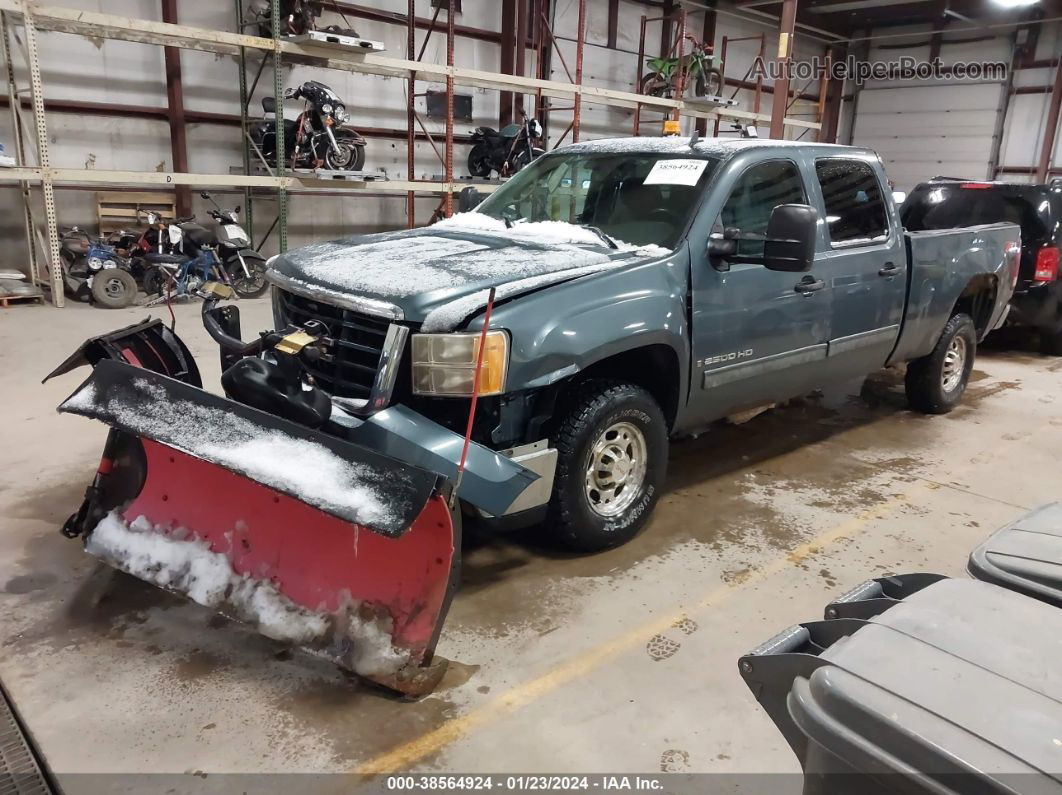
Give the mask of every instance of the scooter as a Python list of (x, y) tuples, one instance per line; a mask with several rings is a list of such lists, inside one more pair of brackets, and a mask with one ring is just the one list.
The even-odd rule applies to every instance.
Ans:
[(469, 153), (467, 163), (469, 174), (474, 177), (489, 178), (494, 170), (501, 176), (506, 177), (519, 171), (533, 160), (545, 153), (543, 149), (536, 144), (542, 140), (543, 130), (541, 123), (536, 118), (526, 118), (522, 124), (510, 124), (498, 131), (486, 126), (476, 128), (472, 135), (473, 147)]
[(101, 239), (92, 237), (75, 225), (65, 232), (60, 241), (60, 254), (66, 288), (76, 300), (89, 300), (106, 308), (120, 309), (132, 305), (139, 289), (136, 280), (130, 272), (130, 261), (118, 253), (115, 246)]
[(223, 209), (208, 192), (204, 191), (199, 196), (215, 205), (208, 213), (218, 223), (215, 231), (220, 259), (232, 281), (232, 287), (240, 298), (254, 298), (263, 294), (268, 286), (265, 280), (266, 260), (252, 245), (251, 237), (238, 222), (239, 204), (232, 210)]
[[(359, 171), (364, 168), (366, 140), (352, 128), (343, 125), (350, 119), (345, 104), (328, 86), (316, 81), (307, 81), (297, 88), (287, 92), (284, 97), (305, 100), (305, 107), (296, 120), (283, 120), (283, 127), (285, 134), (284, 149), (288, 163), (292, 168), (314, 169), (323, 167), (329, 170), (346, 171)], [(274, 98), (266, 96), (261, 100), (265, 118), (251, 127), (251, 140), (269, 164), (275, 166), (277, 157), (275, 116), (277, 111)]]

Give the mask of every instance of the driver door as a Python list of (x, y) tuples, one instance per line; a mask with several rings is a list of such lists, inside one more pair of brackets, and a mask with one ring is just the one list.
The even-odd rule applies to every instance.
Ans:
[(764, 240), (771, 211), (780, 204), (808, 204), (808, 194), (799, 165), (789, 159), (771, 159), (743, 167), (736, 163), (719, 183), (718, 190), (728, 196), (714, 221), (713, 234), (738, 230), (736, 256), (731, 261), (707, 255), (707, 240), (691, 238), (693, 295), (692, 318), (693, 341), (691, 387), (691, 403), (702, 420), (713, 420), (735, 411), (787, 399), (814, 388), (816, 380), (824, 371), (830, 327), (830, 286), (812, 271), (804, 273), (769, 271), (763, 263)]

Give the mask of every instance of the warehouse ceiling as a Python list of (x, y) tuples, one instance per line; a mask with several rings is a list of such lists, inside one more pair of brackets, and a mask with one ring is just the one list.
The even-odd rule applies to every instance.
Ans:
[[(1062, 0), (1040, 0), (1031, 4), (1015, 7), (1014, 0), (811, 0), (798, 3), (797, 19), (799, 23), (842, 35), (849, 35), (872, 28), (925, 24), (945, 30), (950, 27), (978, 25), (992, 25), (1039, 20), (1062, 16)], [(775, 15), (780, 14), (781, 0), (746, 0), (737, 4), (738, 9), (750, 9)]]

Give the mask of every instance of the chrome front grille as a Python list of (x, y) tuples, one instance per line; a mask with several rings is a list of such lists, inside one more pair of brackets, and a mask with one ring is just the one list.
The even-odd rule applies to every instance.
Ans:
[(381, 355), (385, 349), (391, 322), (386, 319), (331, 305), (275, 287), (276, 303), (279, 325), (302, 325), (310, 319), (323, 323), (336, 343), (332, 350), (332, 361), (303, 362), (304, 367), (322, 389), (335, 396), (367, 400), (371, 397), (381, 363)]

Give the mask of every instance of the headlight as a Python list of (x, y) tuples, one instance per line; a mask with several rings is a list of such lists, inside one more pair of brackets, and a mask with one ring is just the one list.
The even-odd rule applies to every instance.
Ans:
[(331, 114), (333, 109), (332, 104), (325, 104), (321, 106), (321, 111), (325, 114)]
[[(413, 393), (421, 395), (452, 396), (471, 396), (480, 343), (480, 332), (469, 333), (415, 334), (412, 338), (412, 361)], [(509, 354), (509, 341), (506, 331), (496, 330), (487, 333), (479, 386), (479, 395), (494, 395), (504, 392)]]
[(349, 115), (343, 105), (335, 106), (334, 114), (338, 122), (341, 124), (345, 123), (349, 119)]

